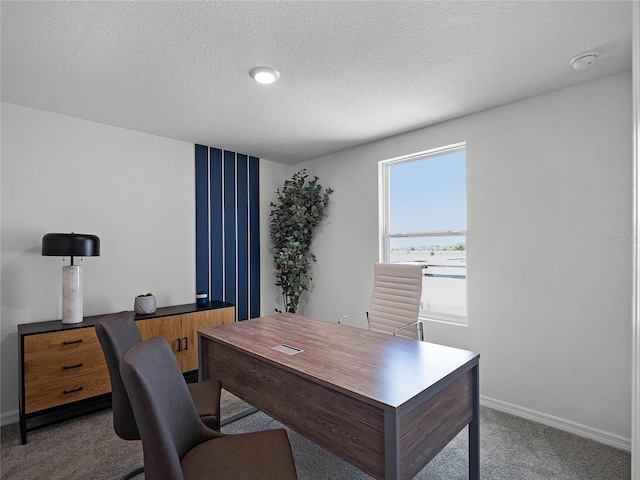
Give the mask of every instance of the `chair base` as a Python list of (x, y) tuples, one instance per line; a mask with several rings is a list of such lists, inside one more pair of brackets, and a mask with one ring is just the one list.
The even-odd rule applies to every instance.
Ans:
[(252, 407), (248, 409), (247, 409), (232, 416), (222, 420), (220, 423), (220, 427), (224, 426), (246, 417), (255, 413), (259, 411), (256, 408)]
[(143, 473), (144, 473), (144, 467), (140, 467), (128, 473), (124, 476), (119, 479), (121, 480), (129, 480)]

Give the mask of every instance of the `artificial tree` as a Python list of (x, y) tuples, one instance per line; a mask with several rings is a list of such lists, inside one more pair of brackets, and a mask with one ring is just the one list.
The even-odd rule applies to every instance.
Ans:
[(282, 189), (276, 190), (277, 202), (271, 202), (270, 223), (270, 235), (273, 246), (273, 255), (276, 271), (276, 284), (282, 291), (285, 312), (295, 313), (302, 293), (307, 290), (311, 277), (310, 266), (316, 259), (310, 250), (314, 227), (324, 218), (332, 189), (324, 189), (318, 182), (318, 177), (308, 180), (307, 170), (303, 169), (293, 174), (291, 179), (285, 181)]

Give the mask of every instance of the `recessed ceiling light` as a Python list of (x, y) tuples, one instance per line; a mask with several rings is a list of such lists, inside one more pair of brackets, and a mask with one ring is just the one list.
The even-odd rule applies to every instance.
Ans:
[(273, 68), (267, 67), (257, 67), (252, 69), (249, 73), (252, 78), (259, 83), (264, 84), (269, 84), (273, 83), (279, 79), (280, 75), (278, 71)]

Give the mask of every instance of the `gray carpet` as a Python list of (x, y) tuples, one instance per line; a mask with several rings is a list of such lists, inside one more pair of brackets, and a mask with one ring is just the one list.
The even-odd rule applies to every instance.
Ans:
[[(481, 479), (486, 480), (630, 480), (630, 454), (607, 446), (520, 418), (481, 407)], [(1, 428), (1, 458), (0, 477), (4, 480), (89, 480), (116, 479), (143, 463), (141, 442), (128, 442), (118, 438), (112, 430), (110, 409), (30, 432), (28, 445), (21, 446), (17, 424)], [(370, 477), (287, 428), (300, 480), (323, 480), (370, 479)], [(415, 477), (420, 480), (448, 480), (467, 479), (467, 433), (465, 429)], [(224, 433), (236, 433), (282, 427), (279, 423), (262, 413), (257, 413), (222, 428)], [(222, 401), (223, 416), (230, 416), (246, 408), (246, 404), (225, 392)], [(139, 475), (136, 480), (143, 480), (145, 475)]]

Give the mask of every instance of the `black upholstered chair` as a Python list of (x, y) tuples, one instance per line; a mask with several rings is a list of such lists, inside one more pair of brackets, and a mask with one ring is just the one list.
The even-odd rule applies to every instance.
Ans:
[(228, 479), (241, 480), (285, 480), (297, 478), (294, 461), (286, 432), (281, 429), (242, 434), (226, 435), (207, 428), (199, 419), (185, 383), (166, 339), (162, 337), (153, 337), (132, 347), (124, 356), (120, 364), (121, 375), (133, 408), (143, 444), (145, 477), (154, 480)]
[[(143, 341), (135, 322), (133, 312), (122, 312), (115, 314), (107, 315), (99, 320), (95, 325), (96, 332), (104, 353), (111, 380), (112, 394), (113, 425), (116, 433), (120, 438), (127, 440), (137, 440), (141, 439), (129, 398), (121, 378), (119, 366), (121, 359), (130, 348)], [(211, 381), (186, 384), (181, 374), (186, 389), (191, 395), (201, 421), (208, 427), (214, 430), (219, 430), (220, 424), (220, 402), (221, 384), (216, 381)], [(142, 467), (126, 475), (123, 480), (134, 476), (142, 472)]]

